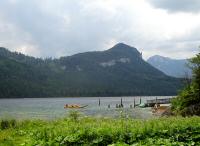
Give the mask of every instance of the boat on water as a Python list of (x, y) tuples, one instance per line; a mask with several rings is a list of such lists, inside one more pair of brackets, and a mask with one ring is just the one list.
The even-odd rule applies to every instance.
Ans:
[(85, 105), (71, 104), (67, 104), (63, 107), (66, 109), (69, 108), (73, 108), (77, 109), (80, 108), (84, 108), (88, 106), (89, 105)]

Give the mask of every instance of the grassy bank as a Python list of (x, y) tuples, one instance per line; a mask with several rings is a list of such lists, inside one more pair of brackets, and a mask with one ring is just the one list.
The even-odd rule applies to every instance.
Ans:
[(123, 119), (107, 119), (89, 118), (87, 117), (83, 118), (79, 118), (73, 114), (71, 118), (56, 120), (58, 121), (49, 121), (35, 120), (33, 121), (29, 120), (25, 121), (5, 120), (1, 120), (0, 129), (0, 145), (4, 146), (21, 145), (53, 146), (64, 145), (87, 145), (85, 146), (94, 145), (133, 145), (131, 144), (140, 145), (200, 145), (200, 117), (183, 118), (179, 117), (173, 118), (166, 118), (146, 120)]

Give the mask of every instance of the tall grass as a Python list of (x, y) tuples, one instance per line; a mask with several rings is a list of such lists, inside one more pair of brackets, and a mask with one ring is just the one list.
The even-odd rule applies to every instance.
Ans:
[(113, 119), (109, 118), (90, 118), (92, 117), (77, 118), (77, 115), (73, 113), (70, 118), (61, 119), (54, 121), (45, 121), (39, 120), (29, 121), (17, 121), (15, 126), (9, 126), (5, 128), (1, 128), (0, 133), (0, 145), (31, 145), (46, 146), (85, 145), (90, 146), (97, 145), (101, 146), (108, 145), (175, 145), (200, 145), (200, 117), (183, 118), (181, 117), (164, 118), (147, 120), (136, 120), (128, 118)]
[(0, 125), (0, 129), (1, 129), (4, 130), (2, 129), (15, 128), (16, 126), (16, 120), (12, 119), (13, 120), (1, 120)]

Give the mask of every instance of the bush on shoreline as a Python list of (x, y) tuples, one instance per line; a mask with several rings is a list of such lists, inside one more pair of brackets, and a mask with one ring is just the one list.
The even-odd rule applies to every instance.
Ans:
[(200, 145), (200, 118), (198, 117), (185, 118), (179, 117), (164, 118), (147, 120), (122, 119), (100, 118), (94, 118), (86, 117), (84, 118), (80, 118), (75, 120), (71, 118), (62, 119), (54, 121), (31, 120), (21, 121), (17, 121), (14, 126), (9, 127), (0, 129), (0, 145), (6, 146), (15, 145), (26, 145), (49, 146), (54, 146), (77, 145), (88, 145), (86, 146), (95, 145), (137, 145)]
[(200, 116), (200, 79), (200, 53), (196, 55), (196, 56), (189, 60), (190, 62), (190, 64), (189, 65), (193, 72), (193, 75), (191, 83), (187, 84), (185, 88), (186, 89), (183, 89), (177, 97), (177, 98), (174, 99), (172, 103), (172, 109), (176, 115), (177, 114), (184, 116), (189, 116), (196, 115)]

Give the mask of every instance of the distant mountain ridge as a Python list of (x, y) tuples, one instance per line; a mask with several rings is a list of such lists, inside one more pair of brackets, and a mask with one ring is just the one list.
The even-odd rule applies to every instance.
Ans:
[(165, 74), (170, 76), (182, 78), (187, 76), (191, 77), (192, 73), (190, 69), (187, 66), (188, 60), (186, 59), (172, 59), (170, 58), (157, 55), (151, 57), (146, 61), (156, 68), (160, 70), (165, 73)]
[(182, 85), (180, 79), (169, 77), (143, 60), (139, 51), (135, 48), (122, 43), (120, 43), (105, 51), (85, 52), (66, 57), (62, 57), (58, 59), (45, 59), (45, 60), (23, 55), (15, 52), (11, 52), (4, 48), (0, 48), (0, 98), (23, 97), (47, 97), (70, 96), (124, 96), (147, 95), (175, 95)]

